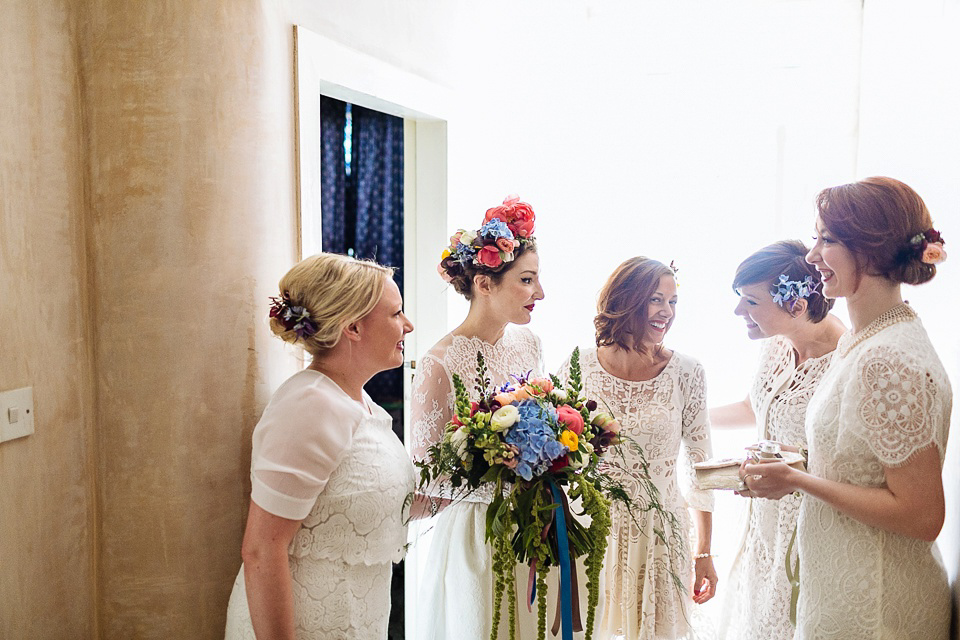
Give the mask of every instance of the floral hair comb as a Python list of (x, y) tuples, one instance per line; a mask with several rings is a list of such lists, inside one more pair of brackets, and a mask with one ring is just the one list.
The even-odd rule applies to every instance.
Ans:
[(815, 282), (812, 277), (808, 275), (801, 280), (789, 280), (788, 274), (781, 274), (775, 290), (770, 291), (774, 301), (783, 309), (789, 304), (789, 311), (793, 311), (798, 300), (807, 298), (815, 293), (819, 293), (817, 289), (821, 283)]
[(947, 258), (947, 254), (943, 247), (945, 243), (940, 233), (936, 230), (932, 228), (924, 232), (915, 235), (910, 238), (907, 253), (912, 256), (918, 257), (923, 263), (933, 265), (944, 262)]
[(281, 297), (269, 297), (271, 303), (269, 317), (278, 319), (287, 331), (294, 331), (299, 339), (304, 339), (313, 335), (317, 332), (318, 328), (315, 322), (311, 317), (309, 311), (303, 306), (292, 305), (288, 293), (284, 292)]
[(502, 205), (489, 209), (486, 213), (483, 225), (476, 231), (459, 230), (450, 238), (451, 244), (443, 251), (438, 269), (441, 276), (449, 283), (453, 277), (462, 274), (464, 265), (471, 264), (492, 269), (497, 269), (514, 260), (516, 248), (533, 239), (535, 215), (529, 204), (521, 201), (517, 195), (513, 194), (505, 198)]

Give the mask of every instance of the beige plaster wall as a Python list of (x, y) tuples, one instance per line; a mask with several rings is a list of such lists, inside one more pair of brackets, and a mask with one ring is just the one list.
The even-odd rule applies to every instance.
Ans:
[[(89, 4), (81, 36), (90, 146), (91, 270), (94, 275), (93, 304), (97, 312), (96, 371), (99, 448), (97, 485), (100, 508), (99, 573), (99, 616), (103, 638), (215, 638), (222, 635), (226, 602), (236, 573), (249, 492), (250, 434), (270, 394), (297, 366), (294, 355), (269, 335), (264, 320), (267, 296), (276, 293), (276, 281), (297, 259), (292, 26), (303, 18), (317, 22), (317, 3), (201, 0), (143, 5), (135, 12), (125, 0), (97, 0)], [(397, 29), (380, 46), (410, 34)], [(359, 19), (352, 24), (353, 33), (363, 33)]]
[(35, 435), (0, 444), (0, 638), (86, 639), (95, 635), (94, 598), (93, 397), (89, 347), (90, 327), (88, 311), (80, 95), (73, 1), (67, 0), (0, 0), (0, 205), (0, 391), (32, 385), (35, 405)]
[[(239, 550), (247, 504), (250, 433), (271, 391), (298, 366), (294, 355), (270, 337), (262, 317), (277, 280), (297, 258), (294, 157), (292, 24), (302, 21), (349, 44), (403, 52), (411, 36), (421, 40), (402, 67), (428, 65), (437, 44), (424, 29), (368, 31), (360, 20), (332, 19), (317, 3), (201, 0), (138, 4), (117, 0), (23, 2), (0, 0), (0, 71), (6, 82), (0, 97), (0, 350), (0, 389), (32, 385), (36, 391), (37, 435), (0, 446), (0, 638), (217, 638), (222, 632), (226, 601), (240, 563)], [(425, 4), (404, 20), (430, 20)]]
[(91, 1), (83, 26), (83, 69), (89, 116), (93, 302), (97, 311), (96, 374), (100, 450), (97, 479), (101, 532), (98, 553), (100, 582), (99, 614), (103, 638), (212, 638), (222, 635), (226, 601), (240, 563), (239, 550), (247, 501), (250, 433), (277, 378), (292, 371), (293, 359), (270, 340), (263, 318), (267, 296), (295, 258), (296, 242), (292, 146), (291, 62), (282, 31), (255, 0), (194, 0), (188, 3), (145, 3), (133, 11), (125, 0)]

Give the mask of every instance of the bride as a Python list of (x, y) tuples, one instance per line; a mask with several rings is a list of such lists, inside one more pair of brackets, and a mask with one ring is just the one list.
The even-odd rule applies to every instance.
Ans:
[[(528, 329), (517, 326), (529, 323), (536, 304), (544, 295), (539, 280), (539, 261), (533, 236), (535, 216), (531, 206), (512, 195), (500, 206), (488, 210), (481, 228), (476, 231), (457, 231), (437, 270), (471, 304), (464, 322), (438, 342), (419, 361), (412, 391), (413, 458), (423, 461), (430, 446), (441, 439), (446, 423), (451, 419), (454, 400), (452, 376), (458, 373), (476, 401), (475, 381), (478, 351), (483, 354), (491, 384), (498, 386), (511, 381), (510, 374), (544, 374), (540, 340)], [(493, 587), (492, 551), (485, 541), (486, 508), (491, 498), (490, 492), (478, 491), (451, 504), (449, 492), (436, 487), (425, 498), (433, 515), (442, 510), (436, 521), (418, 604), (420, 612), (416, 637), (420, 640), (455, 638), (466, 640), (487, 640), (491, 634)], [(518, 638), (536, 637), (536, 607), (530, 614), (523, 602), (517, 606)], [(505, 602), (498, 635), (508, 637), (508, 618)], [(524, 592), (526, 567), (516, 569), (518, 592)]]

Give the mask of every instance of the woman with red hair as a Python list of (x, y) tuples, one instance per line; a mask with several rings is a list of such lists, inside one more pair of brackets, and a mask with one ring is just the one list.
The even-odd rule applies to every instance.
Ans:
[(835, 356), (808, 405), (806, 422), (809, 450), (808, 473), (778, 463), (745, 464), (742, 470), (750, 495), (778, 499), (799, 490), (804, 495), (798, 527), (800, 571), (796, 638), (946, 639), (950, 615), (949, 592), (943, 564), (933, 543), (943, 525), (945, 509), (941, 475), (952, 403), (951, 388), (944, 369), (916, 312), (901, 299), (901, 284), (921, 284), (931, 280), (947, 255), (924, 202), (912, 188), (894, 179), (878, 177), (826, 189), (817, 198), (816, 242), (806, 258), (821, 273), (823, 296), (846, 299), (852, 328), (839, 342)]

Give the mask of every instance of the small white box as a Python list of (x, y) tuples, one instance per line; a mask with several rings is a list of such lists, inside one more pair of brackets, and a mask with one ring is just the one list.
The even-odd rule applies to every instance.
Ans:
[(34, 433), (34, 412), (32, 386), (0, 393), (0, 442), (2, 442), (26, 436)]

